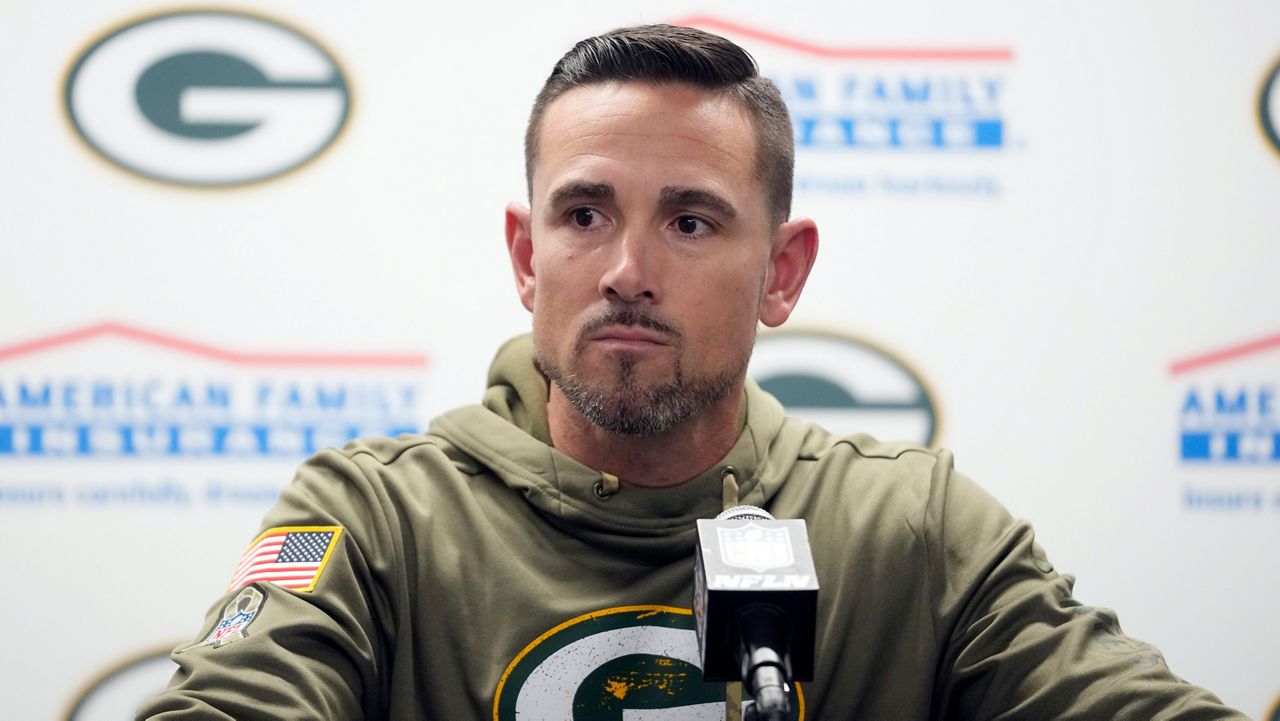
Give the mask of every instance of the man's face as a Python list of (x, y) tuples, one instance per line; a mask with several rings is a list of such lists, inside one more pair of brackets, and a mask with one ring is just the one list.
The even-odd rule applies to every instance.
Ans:
[(768, 273), (772, 233), (764, 192), (755, 173), (755, 133), (748, 113), (734, 101), (684, 84), (606, 83), (572, 89), (551, 104), (544, 116), (531, 194), (529, 279), (521, 284), (521, 298), (533, 313), (534, 338), (540, 366), (578, 410), (597, 425), (615, 432), (641, 434), (665, 431), (722, 398), (742, 382), (752, 346)]

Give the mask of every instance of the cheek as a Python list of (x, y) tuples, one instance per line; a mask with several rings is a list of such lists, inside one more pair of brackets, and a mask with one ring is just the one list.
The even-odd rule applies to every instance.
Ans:
[(550, 339), (562, 335), (571, 335), (575, 322), (575, 307), (582, 306), (583, 283), (569, 259), (559, 259), (548, 264), (538, 276), (537, 292), (535, 293), (533, 314), (535, 327), (546, 332), (546, 338)]
[(712, 279), (704, 278), (699, 282), (690, 284), (691, 288), (696, 289), (696, 296), (690, 299), (697, 325), (697, 331), (712, 343), (709, 352), (718, 353), (714, 348), (735, 349), (742, 344), (741, 338), (754, 334), (759, 315), (760, 279), (736, 274), (732, 277)]
[(708, 301), (715, 304), (726, 318), (738, 318), (746, 316), (757, 316), (763, 287), (765, 274), (756, 263), (743, 263), (738, 267), (733, 269), (733, 273), (727, 273), (713, 283), (706, 284), (710, 292), (714, 294)]

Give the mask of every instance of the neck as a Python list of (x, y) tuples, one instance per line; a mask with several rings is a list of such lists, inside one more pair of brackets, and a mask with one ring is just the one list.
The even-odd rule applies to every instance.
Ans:
[(725, 397), (702, 412), (665, 432), (643, 436), (616, 434), (594, 425), (577, 411), (552, 382), (547, 407), (549, 429), (553, 444), (558, 450), (585, 465), (613, 475), (633, 485), (652, 487), (670, 487), (695, 477), (723, 458), (733, 447), (740, 432), (739, 423), (745, 397), (744, 384), (738, 383)]

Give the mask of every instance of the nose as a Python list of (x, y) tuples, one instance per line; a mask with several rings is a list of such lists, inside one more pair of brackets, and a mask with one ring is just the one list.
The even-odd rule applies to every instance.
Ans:
[(627, 231), (615, 242), (608, 267), (600, 278), (599, 293), (607, 300), (630, 303), (643, 302), (656, 303), (659, 299), (655, 263), (657, 259), (653, 250), (640, 233)]

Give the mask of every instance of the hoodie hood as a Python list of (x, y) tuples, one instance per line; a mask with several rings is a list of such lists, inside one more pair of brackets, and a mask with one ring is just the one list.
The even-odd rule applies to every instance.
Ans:
[(623, 480), (614, 493), (607, 493), (618, 481), (573, 459), (551, 447), (547, 417), (548, 383), (535, 366), (532, 336), (524, 335), (502, 345), (489, 371), (488, 387), (481, 405), (465, 406), (435, 419), (429, 432), (444, 439), (491, 470), (506, 486), (521, 493), (549, 522), (597, 546), (621, 545), (633, 552), (640, 546), (658, 555), (687, 554), (696, 536), (695, 520), (715, 517), (722, 509), (723, 472), (730, 467), (738, 482), (740, 503), (767, 507), (797, 460), (810, 428), (785, 416), (781, 404), (749, 380), (746, 389), (746, 422), (730, 453), (706, 471), (676, 486), (655, 489), (632, 485)]

